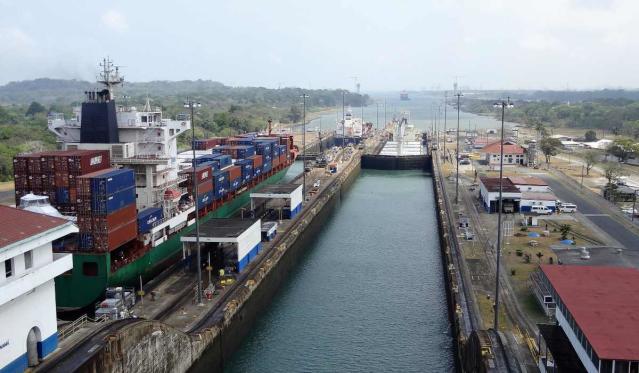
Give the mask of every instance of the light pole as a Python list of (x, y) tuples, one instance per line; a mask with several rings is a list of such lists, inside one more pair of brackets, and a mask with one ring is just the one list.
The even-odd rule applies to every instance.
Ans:
[(502, 201), (503, 179), (503, 153), (504, 131), (504, 124), (505, 108), (513, 107), (508, 96), (506, 101), (501, 101), (493, 106), (497, 108), (501, 108), (502, 112), (501, 119), (501, 131), (500, 154), (499, 190), (498, 215), (497, 247), (496, 250), (496, 277), (494, 317), (494, 330), (498, 332), (498, 321), (499, 299), (499, 284), (500, 262), (501, 241), (502, 221)]
[(344, 89), (342, 92), (342, 147), (346, 146), (345, 145), (345, 98), (346, 92)]
[(303, 198), (302, 203), (305, 204), (306, 194), (306, 147), (305, 143), (306, 131), (306, 122), (305, 118), (306, 108), (306, 100), (309, 96), (304, 93), (299, 97), (303, 98), (303, 157), (304, 161), (303, 180)]
[(446, 156), (446, 152), (447, 132), (447, 127), (446, 129), (447, 121), (447, 91), (445, 91), (444, 104), (444, 129), (443, 127), (444, 135), (444, 145), (443, 152), (445, 158)]
[(196, 156), (195, 141), (195, 132), (194, 109), (201, 106), (200, 102), (195, 102), (188, 97), (184, 103), (184, 108), (189, 108), (191, 113), (192, 139), (192, 150), (193, 160), (192, 164), (193, 170), (192, 177), (193, 189), (193, 196), (195, 208), (195, 220), (196, 242), (197, 273), (197, 300), (198, 304), (202, 304), (202, 284), (201, 261), (200, 242), (199, 219), (198, 192), (198, 184), (195, 160)]
[(460, 97), (463, 96), (461, 92), (455, 94), (457, 97), (457, 120), (456, 143), (456, 184), (455, 203), (458, 204), (459, 200), (459, 157), (460, 159), (459, 152), (459, 143), (460, 121)]
[(379, 130), (379, 102), (376, 102), (376, 129)]
[(386, 99), (384, 99), (384, 128), (386, 127), (387, 121), (387, 112)]

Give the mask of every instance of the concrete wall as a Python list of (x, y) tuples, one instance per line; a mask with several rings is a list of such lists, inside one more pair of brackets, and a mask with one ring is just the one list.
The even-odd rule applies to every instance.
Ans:
[(430, 163), (430, 156), (426, 155), (402, 156), (374, 155), (362, 155), (362, 168), (367, 169), (390, 170), (408, 170), (413, 169), (430, 171), (432, 169)]

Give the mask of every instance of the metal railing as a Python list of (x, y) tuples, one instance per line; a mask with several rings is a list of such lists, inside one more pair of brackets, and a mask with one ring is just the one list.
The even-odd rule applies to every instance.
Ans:
[(59, 342), (60, 342), (72, 335), (79, 330), (85, 328), (89, 323), (94, 324), (100, 324), (105, 322), (109, 320), (108, 315), (103, 315), (95, 319), (93, 319), (84, 314), (79, 318), (75, 320), (65, 327), (60, 330), (58, 334)]

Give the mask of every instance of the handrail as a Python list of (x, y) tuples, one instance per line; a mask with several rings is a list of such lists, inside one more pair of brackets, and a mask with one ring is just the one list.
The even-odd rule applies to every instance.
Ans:
[(105, 322), (109, 320), (108, 315), (103, 315), (95, 319), (88, 317), (86, 313), (59, 331), (58, 336), (60, 342), (72, 335), (79, 330), (85, 327), (89, 323), (96, 324), (100, 324)]

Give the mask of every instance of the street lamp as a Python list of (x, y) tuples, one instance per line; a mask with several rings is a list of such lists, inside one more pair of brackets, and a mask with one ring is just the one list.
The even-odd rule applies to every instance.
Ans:
[[(447, 123), (447, 91), (445, 91), (444, 104), (443, 103), (444, 109), (444, 129), (443, 127), (444, 134), (444, 140), (443, 151), (444, 157), (446, 157), (446, 149), (447, 135), (447, 131), (446, 127)], [(445, 158), (444, 159), (445, 162)]]
[(306, 194), (306, 147), (305, 143), (306, 131), (306, 121), (305, 117), (306, 111), (306, 100), (309, 96), (304, 93), (299, 97), (303, 98), (303, 154), (303, 162), (304, 166), (303, 173), (303, 199), (302, 203), (305, 204)]
[(192, 177), (193, 189), (193, 195), (195, 210), (195, 220), (196, 242), (197, 273), (197, 300), (198, 304), (202, 304), (202, 283), (201, 262), (200, 243), (199, 220), (198, 191), (198, 182), (196, 172), (196, 167), (195, 160), (196, 156), (195, 141), (195, 119), (194, 121), (195, 108), (201, 107), (201, 103), (193, 101), (188, 96), (184, 104), (184, 108), (189, 108), (191, 113), (192, 141), (192, 150), (193, 160), (192, 164), (193, 170)]
[(460, 160), (459, 151), (459, 143), (460, 121), (460, 100), (461, 96), (463, 96), (461, 92), (459, 92), (454, 95), (457, 96), (457, 120), (456, 143), (456, 186), (455, 203), (458, 204), (459, 200), (459, 158)]
[(345, 145), (345, 95), (348, 93), (344, 90), (342, 90), (342, 147), (346, 146)]
[(499, 284), (500, 262), (501, 241), (502, 221), (502, 201), (503, 179), (503, 154), (504, 132), (504, 123), (505, 109), (514, 107), (509, 98), (509, 96), (506, 101), (502, 100), (502, 101), (494, 104), (494, 108), (501, 108), (501, 131), (500, 154), (499, 190), (498, 215), (498, 224), (496, 256), (496, 279), (495, 296), (494, 319), (494, 330), (498, 332), (498, 320), (499, 298)]

